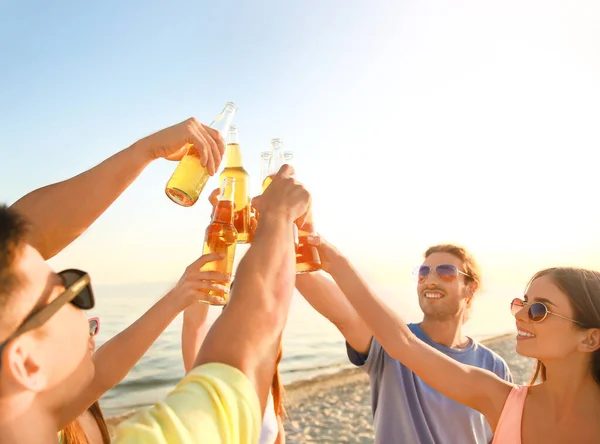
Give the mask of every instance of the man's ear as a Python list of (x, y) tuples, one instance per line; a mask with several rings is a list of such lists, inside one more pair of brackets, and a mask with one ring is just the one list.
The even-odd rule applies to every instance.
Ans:
[(479, 288), (479, 283), (476, 281), (470, 281), (468, 285), (471, 295), (474, 295), (475, 293)]
[(46, 388), (47, 382), (46, 376), (42, 371), (36, 352), (37, 348), (35, 339), (27, 336), (23, 336), (15, 339), (8, 344), (3, 351), (2, 356), (2, 371), (16, 384), (29, 391), (38, 392), (42, 391)]
[(467, 284), (467, 294), (466, 298), (467, 300), (467, 304), (470, 306), (473, 300), (473, 297), (479, 286), (478, 282), (474, 281), (472, 281)]

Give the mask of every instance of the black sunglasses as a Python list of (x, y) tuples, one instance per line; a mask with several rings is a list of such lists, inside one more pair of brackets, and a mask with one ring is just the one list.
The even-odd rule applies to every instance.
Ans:
[(457, 269), (457, 267), (451, 264), (443, 264), (433, 267), (426, 265), (422, 265), (416, 268), (413, 273), (418, 277), (418, 283), (422, 283), (426, 281), (431, 272), (434, 271), (437, 276), (444, 282), (453, 282), (457, 278), (459, 274), (469, 277), (469, 275)]
[(511, 311), (514, 317), (518, 312), (526, 306), (529, 306), (527, 313), (528, 317), (531, 321), (536, 323), (541, 322), (546, 318), (548, 314), (551, 314), (558, 317), (575, 323), (581, 325), (578, 321), (561, 315), (550, 311), (544, 303), (540, 302), (529, 303), (519, 298), (515, 298), (511, 303)]
[(68, 303), (74, 304), (74, 306), (83, 310), (88, 310), (93, 308), (95, 303), (89, 276), (86, 272), (75, 269), (68, 269), (58, 273), (62, 280), (66, 290), (53, 301), (30, 314), (17, 329), (14, 333), (9, 336), (5, 341), (0, 344), (0, 352), (5, 345), (19, 336), (29, 331), (40, 327), (52, 317), (61, 308)]

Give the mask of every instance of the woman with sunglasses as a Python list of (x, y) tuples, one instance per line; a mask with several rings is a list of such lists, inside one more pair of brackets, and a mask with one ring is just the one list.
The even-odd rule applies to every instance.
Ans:
[[(280, 346), (276, 361), (271, 389), (266, 408), (264, 412), (260, 440), (258, 444), (285, 444), (285, 433), (283, 425), (285, 411), (283, 405), (283, 385), (281, 381), (278, 367), (282, 357), (282, 346)], [(197, 303), (191, 306), (184, 311), (184, 318), (182, 330), (182, 354), (186, 373), (193, 368), (194, 362), (208, 331), (207, 319), (209, 307), (207, 304)]]
[(60, 442), (64, 444), (106, 444), (110, 442), (110, 436), (97, 399), (122, 380), (178, 314), (192, 304), (209, 297), (203, 290), (217, 289), (221, 290), (225, 289), (223, 283), (228, 281), (229, 277), (221, 273), (209, 271), (199, 271), (202, 266), (209, 262), (223, 259), (221, 255), (212, 253), (202, 256), (188, 267), (176, 286), (129, 327), (103, 345), (96, 352), (95, 347), (95, 337), (99, 330), (99, 318), (90, 318), (90, 352), (93, 356), (95, 367), (94, 379), (88, 388), (71, 407), (70, 413), (75, 413), (73, 422), (59, 432)]
[[(340, 287), (349, 301), (389, 354), (409, 368), (429, 385), (451, 399), (481, 412), (495, 431), (493, 444), (600, 443), (600, 292), (600, 272), (573, 268), (550, 268), (536, 273), (528, 284), (524, 300), (517, 299), (512, 302), (511, 308), (516, 318), (518, 354), (537, 359), (537, 369), (529, 386), (518, 386), (505, 381), (489, 371), (463, 364), (453, 360), (416, 338), (399, 316), (373, 294), (349, 262), (324, 240), (318, 238), (313, 244), (319, 248), (325, 268)], [(448, 442), (452, 442), (452, 430), (448, 430)], [(534, 385), (538, 376), (541, 383)]]

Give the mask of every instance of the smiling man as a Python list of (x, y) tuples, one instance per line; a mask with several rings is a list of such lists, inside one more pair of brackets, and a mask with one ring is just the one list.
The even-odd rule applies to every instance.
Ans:
[[(417, 443), (421, 444), (454, 443), (490, 443), (493, 436), (488, 423), (480, 413), (453, 401), (433, 389), (407, 368), (388, 354), (378, 342), (336, 284), (321, 274), (312, 273), (296, 276), (296, 287), (314, 308), (331, 321), (345, 337), (348, 356), (353, 365), (364, 368), (370, 379), (375, 443)], [(417, 269), (419, 303), (424, 315), (421, 323), (407, 325), (415, 336), (455, 360), (490, 370), (505, 380), (513, 381), (506, 362), (498, 355), (462, 332), (463, 323), (468, 319), (469, 311), (480, 281), (480, 271), (473, 257), (462, 247), (449, 244), (432, 246), (425, 252), (423, 264)], [(338, 263), (349, 263), (334, 247), (322, 240), (314, 239), (314, 245), (318, 247), (327, 272)]]

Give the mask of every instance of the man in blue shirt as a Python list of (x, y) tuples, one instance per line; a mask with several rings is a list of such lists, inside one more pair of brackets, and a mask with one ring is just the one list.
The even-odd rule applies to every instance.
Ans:
[[(375, 338), (336, 284), (321, 273), (311, 273), (297, 276), (296, 287), (314, 308), (331, 321), (345, 337), (348, 356), (352, 363), (365, 369), (370, 380), (375, 443), (388, 444), (392, 443), (441, 444), (490, 443), (493, 436), (488, 423), (480, 413), (453, 401), (433, 389), (397, 360), (391, 358)], [(445, 244), (431, 247), (425, 253), (425, 259), (417, 272), (418, 279), (417, 290), (420, 306), (424, 315), (422, 323), (408, 325), (412, 332), (420, 339), (457, 361), (489, 370), (506, 380), (512, 381), (511, 373), (505, 361), (497, 354), (462, 333), (462, 326), (468, 318), (470, 308), (480, 281), (479, 268), (471, 255), (461, 246)], [(311, 239), (312, 244), (318, 246), (326, 272), (330, 262), (347, 261), (334, 247), (318, 239)]]

